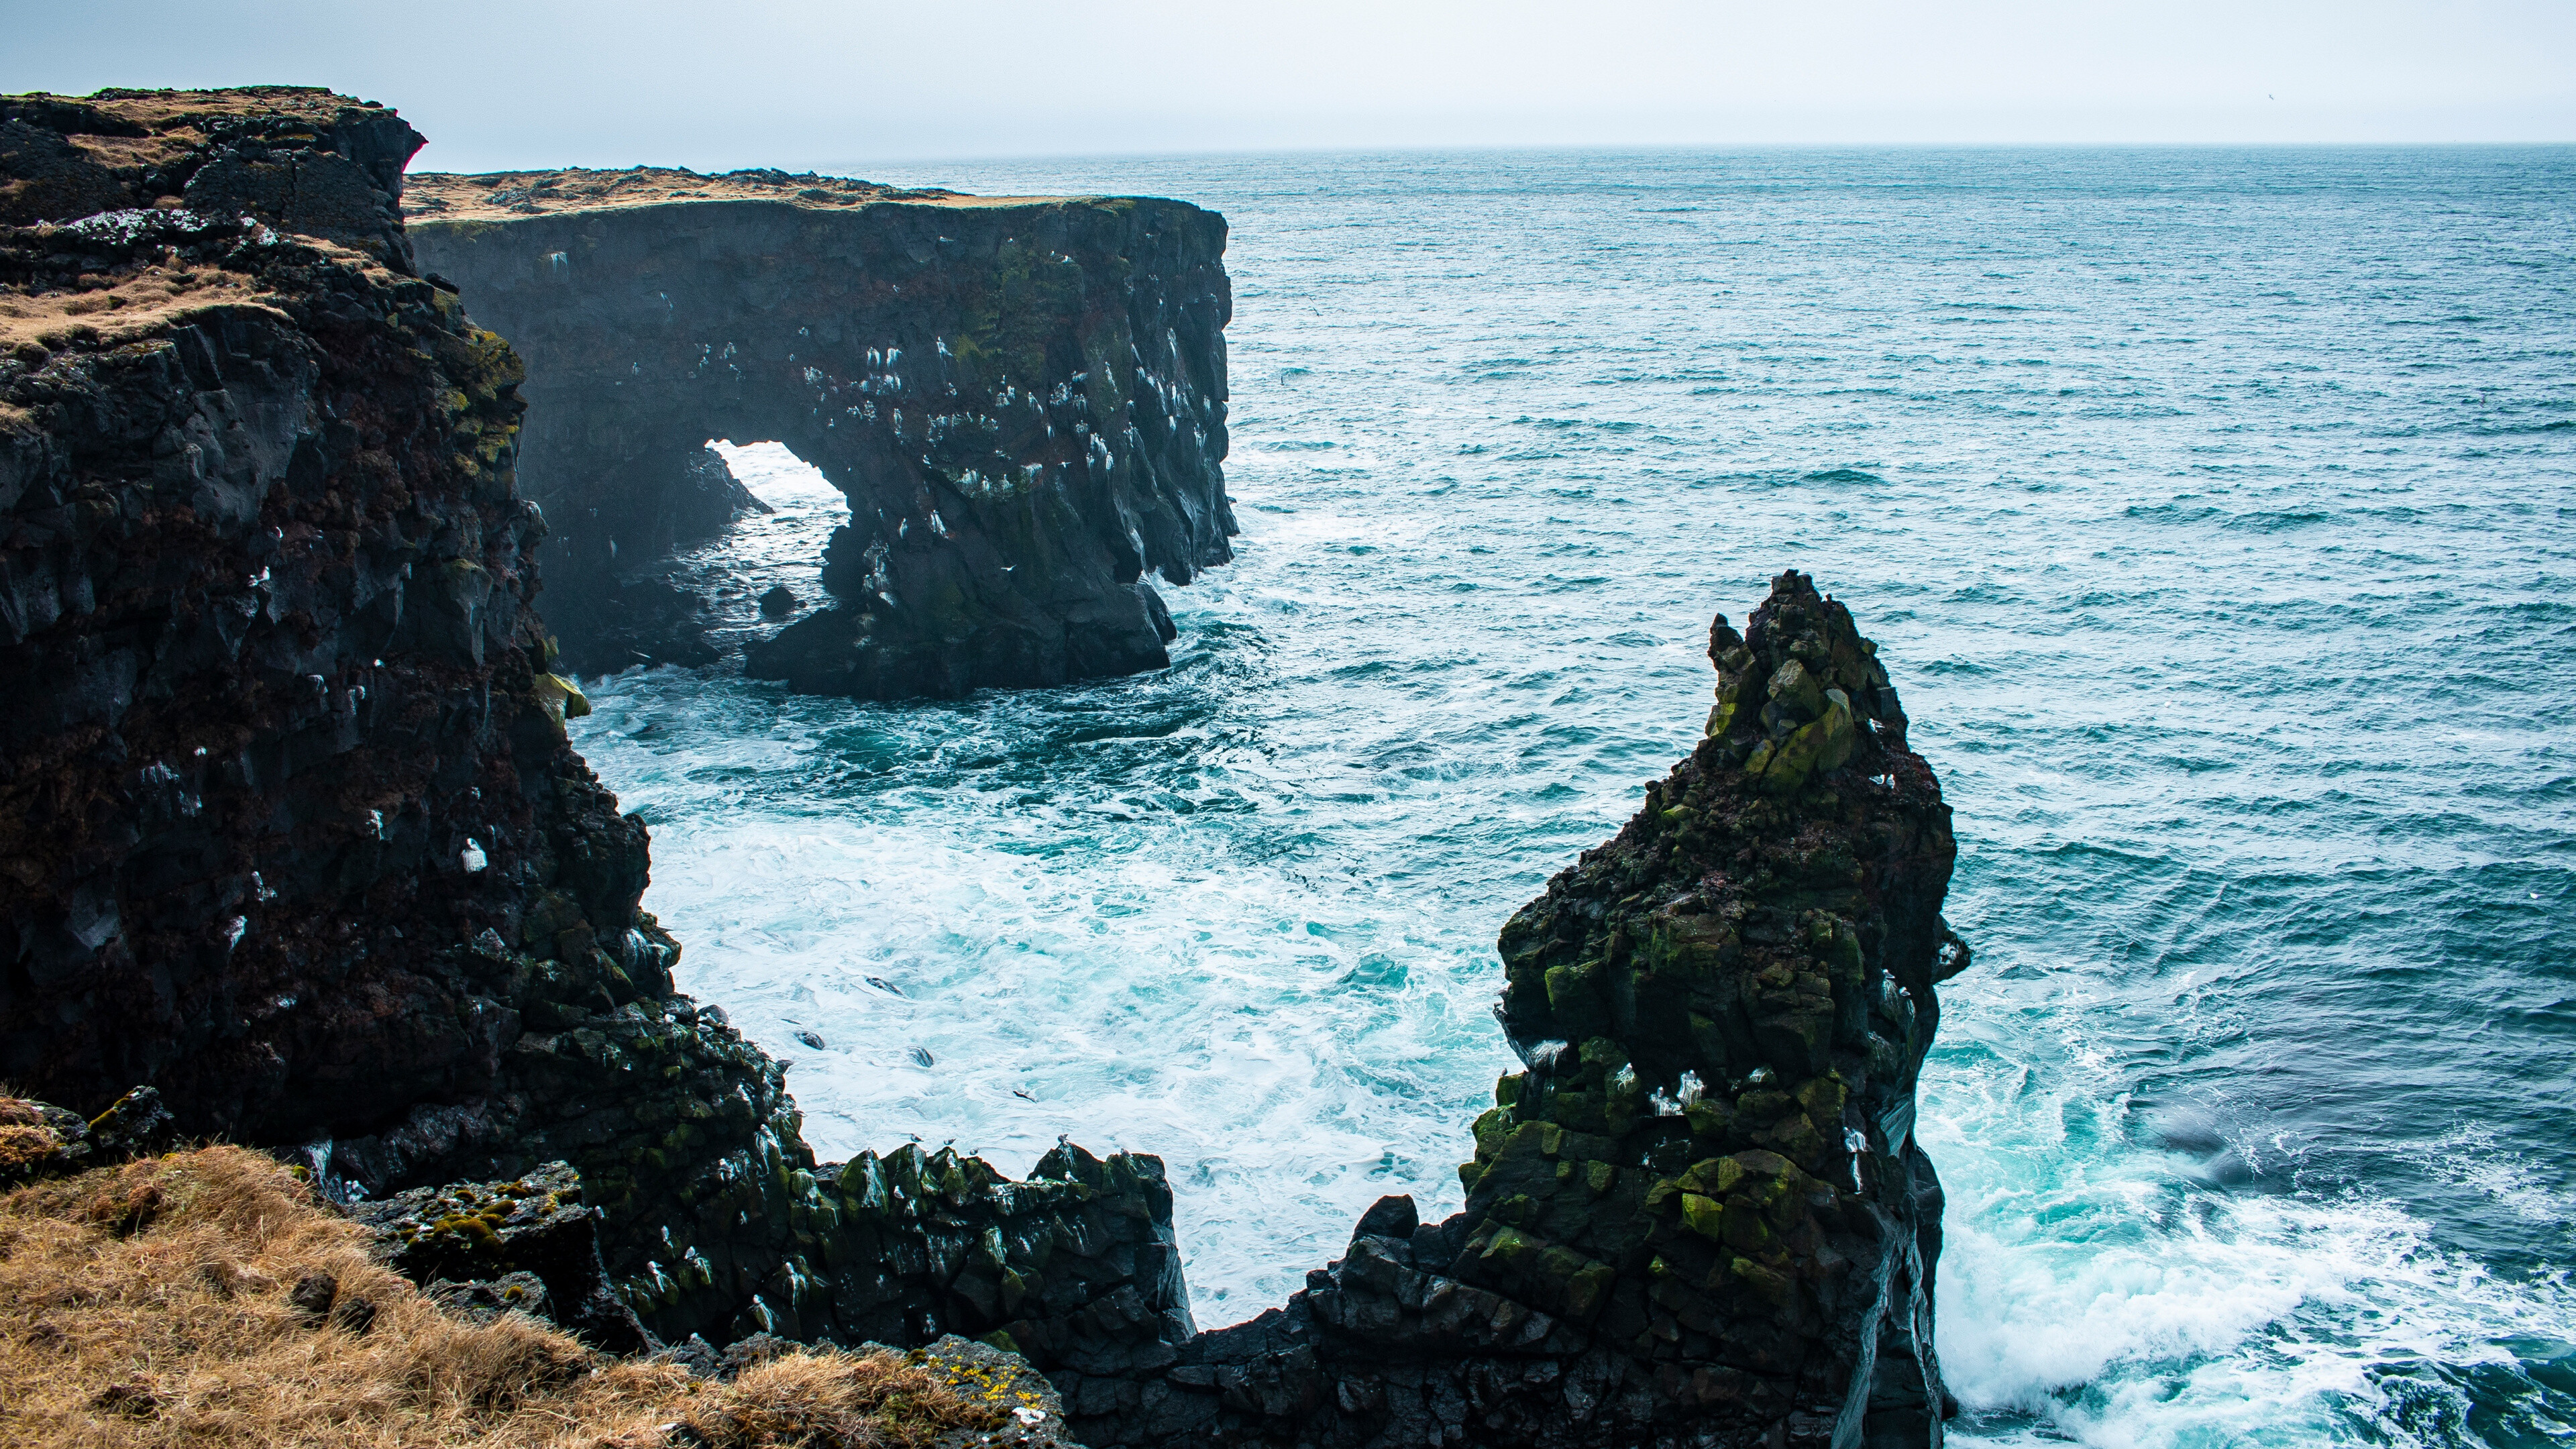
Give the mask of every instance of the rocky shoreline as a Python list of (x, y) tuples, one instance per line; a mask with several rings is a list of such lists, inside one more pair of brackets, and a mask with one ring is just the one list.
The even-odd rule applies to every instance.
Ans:
[[(1739, 636), (1721, 617), (1710, 639), (1720, 690), (1706, 737), (1615, 839), (1587, 854), (1505, 928), (1503, 1024), (1523, 1062), (1478, 1123), (1465, 1212), (1429, 1226), (1390, 1198), (1284, 1308), (1213, 1333), (1191, 1323), (1162, 1164), (1062, 1145), (1021, 1182), (946, 1150), (815, 1161), (778, 1064), (670, 983), (679, 945), (641, 910), (649, 840), (568, 745), (562, 719), (583, 704), (534, 608), (544, 518), (519, 492), (520, 356), (414, 260), (400, 205), (415, 135), (390, 112), (316, 90), (0, 98), (0, 674), (21, 707), (0, 724), (0, 1078), (76, 1110), (0, 1126), (37, 1172), (152, 1134), (221, 1135), (296, 1155), (324, 1193), (365, 1200), (417, 1274), (451, 1285), (458, 1312), (541, 1300), (605, 1348), (782, 1339), (917, 1346), (954, 1334), (1008, 1346), (1048, 1375), (1083, 1443), (1832, 1444), (1937, 1442), (1944, 1398), (1928, 1341), (1940, 1189), (1910, 1130), (1914, 1081), (1938, 1018), (1935, 984), (1967, 961), (1938, 915), (1956, 847), (1885, 671), (1843, 607), (1787, 573)], [(939, 493), (886, 551), (932, 586), (981, 527), (1079, 543), (1078, 580), (1130, 589), (1159, 546), (1138, 526), (1124, 560), (1091, 520), (959, 511)], [(945, 674), (949, 635), (894, 630), (886, 693), (1061, 680), (1081, 656), (1069, 631), (1023, 675)], [(1208, 476), (1222, 450), (1221, 378), (1160, 421), (1195, 417)], [(1209, 563), (1228, 526), (1214, 506), (1181, 527), (1183, 569)], [(174, 1119), (144, 1134), (134, 1084), (149, 1083)], [(1172, 303), (1220, 320), (1203, 279)], [(1144, 594), (1118, 636), (1157, 631)]]

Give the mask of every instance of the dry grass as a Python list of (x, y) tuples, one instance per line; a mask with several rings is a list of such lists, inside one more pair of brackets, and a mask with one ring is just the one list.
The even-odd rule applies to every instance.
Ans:
[(149, 265), (85, 279), (81, 289), (37, 293), (0, 283), (0, 353), (31, 344), (51, 351), (81, 342), (96, 347), (115, 346), (161, 330), (217, 306), (251, 306), (284, 320), (257, 279), (222, 269)]
[[(55, 97), (84, 104), (148, 132), (140, 138), (79, 133), (68, 138), (74, 147), (111, 169), (137, 169), (179, 161), (207, 144), (206, 123), (214, 119), (249, 116), (278, 117), (304, 121), (318, 128), (331, 124), (351, 102), (323, 87), (261, 86), (223, 90), (103, 90), (86, 97)], [(48, 93), (31, 91), (16, 99), (45, 98)]]
[(529, 215), (596, 212), (710, 201), (772, 201), (810, 210), (829, 210), (888, 203), (958, 209), (1000, 208), (1085, 199), (1066, 197), (973, 196), (939, 189), (901, 189), (841, 178), (748, 172), (708, 175), (665, 168), (637, 167), (623, 172), (584, 169), (474, 174), (414, 172), (405, 177), (403, 208), (410, 225), (434, 222), (509, 222)]
[[(253, 1151), (214, 1146), (30, 1186), (0, 1198), (0, 1443), (21, 1449), (115, 1446), (525, 1446), (530, 1449), (653, 1449), (699, 1442), (725, 1449), (846, 1446), (910, 1449), (1003, 1426), (1008, 1416), (959, 1396), (935, 1370), (892, 1356), (797, 1352), (747, 1371), (732, 1385), (695, 1380), (675, 1366), (605, 1360), (553, 1328), (515, 1313), (480, 1326), (448, 1315), (367, 1255), (359, 1228), (319, 1208), (285, 1167)], [(336, 1281), (336, 1306), (327, 1309), (317, 1278)]]

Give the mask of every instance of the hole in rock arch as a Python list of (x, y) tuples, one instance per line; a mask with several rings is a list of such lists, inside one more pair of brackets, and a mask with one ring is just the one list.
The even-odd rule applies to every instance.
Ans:
[(822, 473), (782, 442), (711, 439), (690, 466), (691, 477), (665, 509), (689, 511), (697, 516), (662, 528), (684, 536), (651, 551), (610, 542), (614, 592), (597, 612), (598, 642), (575, 661), (600, 674), (656, 664), (741, 668), (743, 647), (829, 602), (821, 580), (825, 550), (836, 530), (850, 521), (849, 501)]

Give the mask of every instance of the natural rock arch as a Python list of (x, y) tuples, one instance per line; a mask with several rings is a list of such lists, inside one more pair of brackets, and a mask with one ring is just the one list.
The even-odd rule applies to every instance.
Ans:
[(411, 178), (412, 237), (425, 270), (453, 280), (476, 319), (509, 337), (528, 367), (520, 478), (550, 521), (545, 609), (577, 666), (608, 669), (632, 661), (603, 640), (621, 572), (716, 524), (690, 474), (705, 439), (776, 440), (816, 467), (850, 499), (854, 517), (829, 548), (825, 579), (838, 604), (752, 651), (754, 671), (804, 690), (883, 698), (1053, 683), (1164, 666), (1173, 626), (1146, 573), (1177, 583), (1229, 558), (1234, 522), (1218, 469), (1226, 449), (1223, 327), (1231, 314), (1222, 218), (1183, 203), (1133, 199), (983, 200), (765, 173), (638, 172)]

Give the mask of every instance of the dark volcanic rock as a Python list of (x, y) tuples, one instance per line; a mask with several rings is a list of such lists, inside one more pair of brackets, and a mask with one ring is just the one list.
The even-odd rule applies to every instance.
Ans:
[[(453, 1184), (365, 1209), (464, 1308), (496, 1311), (528, 1293), (602, 1338), (891, 1342), (1002, 1335), (1053, 1380), (1085, 1443), (1857, 1446), (1937, 1442), (1944, 1398), (1929, 1339), (1941, 1192), (1912, 1131), (1915, 1081), (1938, 1019), (1935, 985), (1968, 959), (1939, 916), (1954, 854), (1947, 811), (1873, 648), (1802, 575), (1783, 574), (1745, 632), (1711, 629), (1720, 693), (1705, 738), (1618, 835), (1557, 878), (1503, 930), (1503, 1023), (1523, 1061), (1478, 1123), (1465, 1212), (1426, 1226), (1406, 1199), (1382, 1200), (1303, 1293), (1247, 1325), (1194, 1333), (1159, 1160), (1058, 1146), (1020, 1183), (971, 1158), (912, 1147), (818, 1167), (777, 1064), (669, 983), (679, 947), (639, 910), (648, 840), (568, 746), (562, 719), (582, 708), (531, 608), (542, 519), (514, 491), (518, 361), (405, 258), (390, 187), (348, 181), (417, 141), (383, 111), (300, 91), (271, 116), (258, 95), (8, 99), (0, 194), (22, 221), (111, 199), (121, 210), (0, 229), (0, 689), (0, 1077), (80, 1110), (0, 1100), (0, 1181), (73, 1169), (186, 1132), (303, 1148), (323, 1189), (372, 1195)], [(888, 692), (1058, 678), (1169, 630), (1140, 570), (1222, 552), (1221, 423), (1204, 369), (1222, 311), (1213, 217), (1085, 202), (1021, 210), (1064, 231), (936, 229), (973, 208), (896, 207), (885, 225), (915, 266), (986, 241), (1089, 350), (1059, 357), (1055, 331), (1024, 343), (1073, 381), (1032, 399), (1009, 337), (962, 328), (904, 340), (842, 401), (844, 486), (862, 497), (887, 437), (927, 458), (860, 558), (884, 610), (844, 600), (793, 627), (837, 640), (845, 686)], [(1079, 256), (1101, 249), (1204, 280), (1189, 348), (1174, 316), (1155, 351), (1135, 293), (1100, 296)], [(1044, 465), (1025, 492), (994, 482), (969, 422), (1021, 411), (1031, 448), (1062, 418), (1089, 423), (1057, 489)], [(1147, 526), (1137, 458), (1207, 465), (1208, 493)], [(888, 414), (973, 385), (999, 413), (944, 413), (951, 453)], [(1063, 563), (976, 593), (1009, 538)], [(807, 210), (743, 203), (787, 247)], [(310, 1294), (348, 1332), (373, 1322), (334, 1290)], [(754, 276), (712, 204), (709, 247)]]
[(396, 210), (406, 164), (423, 140), (391, 110), (316, 88), (279, 86), (219, 91), (105, 90), (81, 99), (44, 95), (0, 96), (0, 226), (22, 226), (121, 210), (181, 207), (212, 218), (247, 216), (297, 234), (348, 244), (408, 270), (410, 255)]
[(681, 510), (689, 459), (709, 437), (783, 441), (849, 496), (854, 515), (826, 549), (824, 585), (837, 601), (749, 650), (751, 671), (799, 690), (883, 698), (1035, 685), (1163, 667), (1174, 629), (1146, 574), (1179, 584), (1229, 557), (1234, 524), (1218, 468), (1227, 448), (1223, 333), (1231, 307), (1222, 218), (1177, 201), (1096, 198), (990, 201), (756, 172), (717, 177), (644, 171), (413, 178), (413, 240), (428, 267), (456, 280), (475, 319), (506, 334), (530, 366), (522, 480), (549, 520), (547, 613), (572, 661), (587, 671), (682, 656), (687, 645), (641, 638), (605, 583), (722, 524), (717, 510)]
[(1081, 1449), (1067, 1433), (1061, 1398), (1057, 1391), (1022, 1358), (984, 1343), (949, 1335), (913, 1351), (906, 1357), (937, 1372), (951, 1388), (971, 1402), (988, 1403), (1007, 1410), (1011, 1416), (998, 1431), (951, 1430), (932, 1449)]
[(101, 1164), (102, 1158), (92, 1145), (88, 1122), (78, 1114), (50, 1103), (0, 1096), (0, 1190), (28, 1181), (73, 1172)]
[(423, 1286), (425, 1295), (449, 1312), (475, 1323), (489, 1322), (511, 1311), (555, 1322), (554, 1306), (543, 1280), (533, 1273), (516, 1270), (491, 1279), (433, 1280)]
[[(911, 1150), (817, 1172), (779, 1065), (670, 985), (679, 946), (636, 906), (648, 878), (647, 836), (570, 749), (561, 721), (581, 709), (530, 606), (542, 520), (513, 488), (520, 366), (504, 341), (470, 324), (453, 292), (411, 273), (393, 198), (416, 137), (392, 113), (314, 91), (5, 98), (9, 131), (0, 192), (18, 225), (0, 227), (0, 683), (13, 707), (0, 715), (0, 1078), (79, 1110), (0, 1102), (0, 1180), (79, 1168), (178, 1131), (304, 1150), (323, 1188), (345, 1198), (572, 1165), (617, 1294), (665, 1338), (784, 1330), (806, 1338), (922, 1343), (948, 1330), (1079, 1319), (1105, 1343), (1154, 1342), (1181, 1310), (1167, 1191), (1153, 1159), (1058, 1153), (1037, 1182), (1010, 1184), (978, 1162)], [(303, 193), (270, 182), (337, 175), (335, 157), (370, 180)], [(549, 1278), (557, 1312), (586, 1311)]]
[(38, 1178), (56, 1176), (119, 1163), (173, 1146), (173, 1119), (152, 1087), (132, 1089), (94, 1119), (86, 1120), (76, 1113), (50, 1103), (0, 1096), (0, 1189)]
[[(0, 730), (0, 1072), (61, 1102), (103, 1105), (137, 1080), (157, 1086), (182, 1131), (273, 1143), (339, 1142), (330, 1167), (363, 1189), (513, 1173), (557, 1156), (575, 1161), (636, 1242), (611, 1233), (612, 1263), (644, 1262), (642, 1233), (752, 1174), (742, 1165), (802, 1151), (777, 1071), (736, 1035), (668, 993), (676, 946), (634, 908), (647, 874), (646, 839), (566, 744), (560, 718), (579, 698), (549, 673), (528, 553), (543, 525), (510, 485), (519, 367), (503, 342), (470, 326), (454, 296), (404, 271), (392, 197), (379, 193), (378, 225), (337, 225), (364, 249), (189, 210), (132, 210), (0, 232), (1, 322), (16, 346), (0, 364), (0, 679), (17, 703)], [(322, 152), (409, 153), (381, 137), (391, 114), (349, 103), (271, 117)], [(258, 95), (86, 102), (101, 113), (233, 115)], [(656, 1090), (642, 1090), (624, 1044), (648, 1037)], [(364, 146), (315, 119), (354, 115)]]
[(1945, 1399), (1930, 1343), (1941, 1190), (1912, 1132), (1915, 1079), (1938, 1020), (1934, 986), (1968, 960), (1938, 915), (1955, 854), (1947, 809), (1926, 763), (1907, 750), (1895, 691), (1847, 612), (1794, 572), (1781, 577), (1741, 638), (1720, 617), (1710, 635), (1721, 684), (1709, 736), (1660, 783), (1621, 833), (1562, 874), (1503, 930), (1504, 1025), (1528, 1069), (1505, 1077), (1477, 1130), (1464, 1213), (1419, 1226), (1409, 1199), (1385, 1199), (1363, 1217), (1349, 1249), (1279, 1311), (1168, 1346), (1175, 1362), (1138, 1371), (1093, 1366), (1083, 1346), (1021, 1340), (1065, 1392), (1076, 1435), (1092, 1445), (1188, 1443), (1833, 1446), (1937, 1444)]
[[(648, 1347), (647, 1337), (632, 1311), (609, 1284), (599, 1246), (600, 1213), (583, 1203), (581, 1179), (568, 1163), (556, 1162), (514, 1180), (415, 1189), (351, 1206), (351, 1216), (370, 1229), (386, 1262), (411, 1280), (443, 1289), (440, 1295), (462, 1306), (512, 1307), (551, 1318), (608, 1352), (631, 1353)], [(509, 1279), (530, 1275), (543, 1287), (540, 1295)]]

